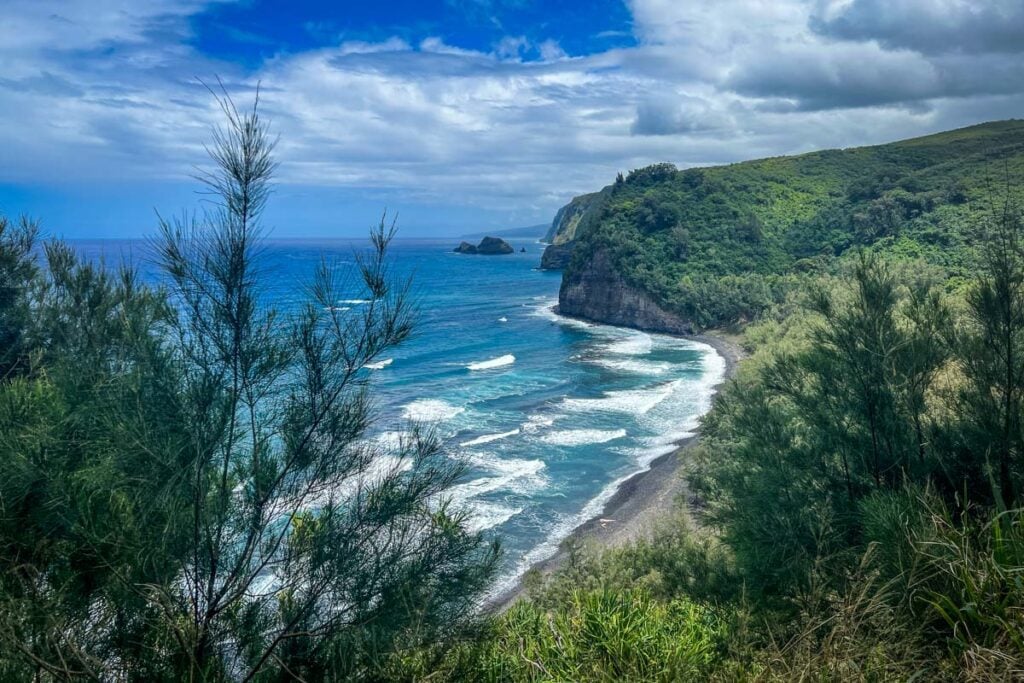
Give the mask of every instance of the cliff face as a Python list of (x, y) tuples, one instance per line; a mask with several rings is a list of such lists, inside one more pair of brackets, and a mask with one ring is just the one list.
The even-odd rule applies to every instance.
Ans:
[(577, 261), (572, 269), (564, 273), (559, 294), (559, 313), (600, 323), (623, 326), (650, 331), (677, 334), (692, 334), (694, 330), (692, 323), (662, 308), (646, 293), (628, 284), (614, 269), (606, 253), (598, 250), (586, 263)]
[(562, 245), (573, 241), (581, 229), (594, 219), (607, 192), (608, 187), (598, 192), (591, 193), (575, 197), (558, 211), (543, 241), (553, 245)]
[[(594, 196), (582, 195), (559, 213), (556, 245), (568, 238), (575, 252), (564, 270), (563, 306), (568, 314), (653, 329), (722, 327), (755, 319), (814, 277), (842, 273), (865, 247), (895, 261), (922, 260), (953, 277), (972, 277), (975, 258), (972, 231), (963, 229), (978, 222), (976, 207), (987, 203), (991, 178), (1004, 178), (1012, 202), (1024, 202), (1024, 121), (1001, 121), (879, 146), (824, 151), (710, 167), (679, 170), (668, 162), (634, 170)], [(683, 322), (664, 311), (687, 312)]]
[(569, 265), (576, 239), (588, 226), (596, 221), (601, 208), (609, 193), (611, 187), (607, 187), (600, 191), (578, 196), (558, 211), (544, 239), (548, 244), (543, 254), (540, 267), (543, 270), (557, 270), (565, 268)]
[(542, 256), (540, 266), (541, 270), (560, 270), (566, 268), (570, 263), (573, 251), (574, 243), (568, 243), (561, 245), (548, 245), (545, 249)]

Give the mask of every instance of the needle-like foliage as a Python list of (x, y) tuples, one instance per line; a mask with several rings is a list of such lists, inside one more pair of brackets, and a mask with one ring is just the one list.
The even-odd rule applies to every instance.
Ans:
[[(199, 172), (206, 199), (199, 213), (161, 222), (155, 252), (166, 279), (166, 292), (142, 287), (129, 269), (118, 275), (79, 260), (68, 248), (55, 243), (45, 248), (45, 268), (36, 267), (32, 227), (0, 226), (0, 333), (10, 340), (0, 392), (0, 673), (5, 679), (208, 680), (353, 680), (378, 678), (401, 652), (443, 652), (445, 640), (470, 624), (497, 557), (497, 547), (467, 529), (465, 512), (451, 508), (445, 494), (463, 471), (434, 435), (413, 425), (398, 446), (385, 450), (368, 433), (374, 419), (367, 365), (411, 335), (416, 312), (409, 283), (391, 274), (388, 248), (395, 230), (381, 219), (349, 280), (327, 262), (320, 265), (309, 288), (309, 301), (295, 314), (275, 311), (260, 284), (261, 215), (271, 192), (274, 144), (257, 105), (240, 111), (223, 89), (216, 97), (225, 121), (213, 134), (210, 170)], [(368, 303), (351, 312), (333, 305), (355, 287)]]

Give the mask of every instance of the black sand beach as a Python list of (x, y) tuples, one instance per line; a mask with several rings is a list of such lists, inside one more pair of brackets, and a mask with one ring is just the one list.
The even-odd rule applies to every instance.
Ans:
[[(626, 479), (606, 503), (601, 513), (581, 524), (564, 539), (555, 554), (535, 564), (531, 569), (548, 575), (558, 569), (568, 556), (571, 545), (581, 543), (595, 543), (605, 547), (615, 547), (642, 536), (650, 531), (658, 520), (671, 510), (674, 502), (686, 490), (686, 480), (679, 474), (686, 452), (698, 444), (701, 437), (698, 433), (677, 443), (677, 449), (652, 461), (650, 467)], [(733, 339), (722, 334), (710, 333), (684, 337), (712, 347), (724, 360), (726, 365), (722, 383), (715, 386), (716, 391), (734, 375), (737, 364), (743, 357), (743, 352)], [(523, 593), (521, 582), (489, 604), (490, 609), (504, 609)]]

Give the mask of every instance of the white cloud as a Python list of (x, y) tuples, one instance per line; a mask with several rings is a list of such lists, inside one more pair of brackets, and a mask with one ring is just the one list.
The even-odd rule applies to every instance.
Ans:
[(506, 36), (501, 39), (495, 47), (495, 52), (498, 57), (505, 59), (519, 59), (528, 48), (530, 44), (526, 37), (521, 36)]
[[(414, 46), (397, 36), (378, 42), (345, 42), (328, 48), (277, 55), (250, 72), (207, 58), (188, 47), (188, 16), (202, 7), (202, 0), (105, 0), (92, 3), (10, 0), (0, 16), (0, 94), (0, 147), (6, 151), (0, 182), (62, 182), (86, 179), (184, 178), (203, 158), (202, 143), (215, 116), (210, 97), (193, 77), (220, 74), (241, 100), (262, 80), (265, 106), (280, 134), (281, 181), (297, 186), (357, 188), (411, 199), (487, 207), (543, 219), (574, 193), (593, 190), (613, 179), (615, 172), (666, 159), (684, 166), (884, 141), (1011, 114), (1024, 105), (1024, 67), (1003, 41), (999, 50), (975, 50), (985, 36), (1006, 34), (994, 21), (1017, 21), (1015, 13), (970, 13), (958, 0), (912, 0), (920, 14), (869, 13), (876, 0), (723, 0), (714, 3), (628, 0), (639, 45), (572, 57), (553, 38), (534, 43), (521, 36), (508, 36), (486, 54), (427, 36)], [(971, 36), (956, 50), (934, 49), (951, 34), (942, 10), (970, 19)]]
[(548, 39), (540, 43), (537, 47), (538, 52), (544, 61), (554, 61), (568, 57), (567, 53), (562, 49), (558, 42), (552, 39)]
[(978, 53), (998, 52), (1019, 54), (1024, 51), (1024, 4), (1018, 0), (903, 0), (897, 3), (890, 0), (834, 0), (830, 2), (819, 2), (811, 21), (812, 27), (824, 35), (855, 40), (875, 40), (888, 48), (910, 48), (929, 55), (955, 52)]

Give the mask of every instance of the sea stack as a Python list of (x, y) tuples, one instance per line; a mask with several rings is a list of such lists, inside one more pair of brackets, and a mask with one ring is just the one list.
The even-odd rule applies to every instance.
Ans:
[(475, 246), (468, 242), (464, 241), (453, 251), (458, 253), (467, 254), (492, 255), (501, 255), (514, 253), (514, 248), (507, 242), (500, 238), (487, 236), (482, 239), (479, 244)]

